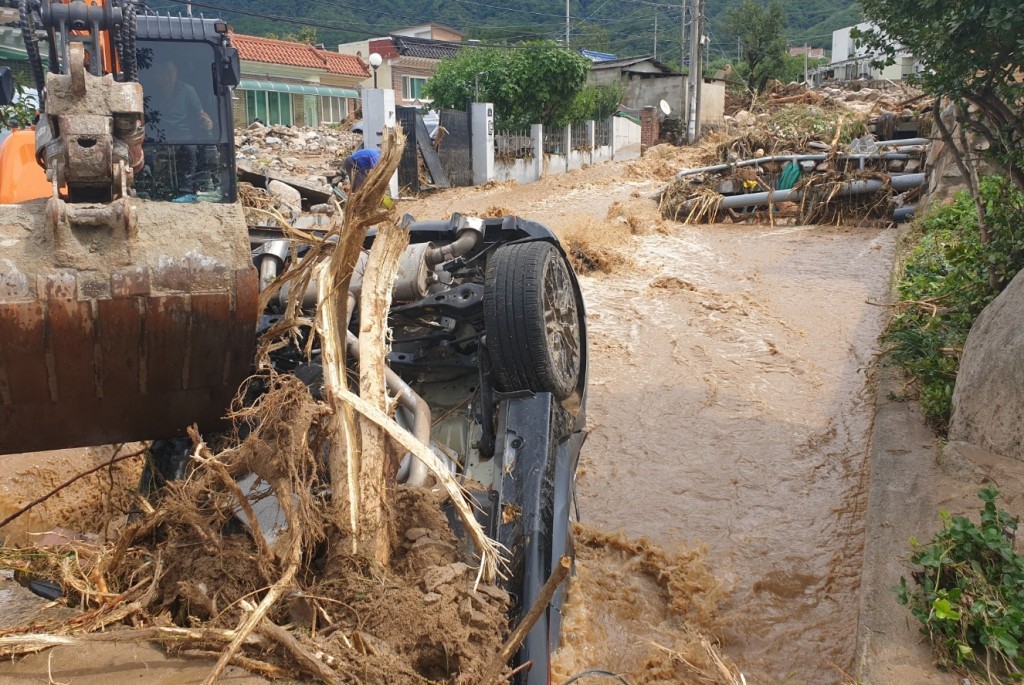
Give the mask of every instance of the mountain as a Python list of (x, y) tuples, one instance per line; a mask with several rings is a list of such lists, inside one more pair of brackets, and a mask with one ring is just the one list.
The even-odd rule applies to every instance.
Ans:
[[(315, 29), (315, 40), (330, 48), (339, 43), (384, 35), (395, 29), (433, 21), (452, 26), (485, 43), (500, 43), (542, 39), (563, 40), (565, 33), (565, 5), (559, 0), (518, 0), (501, 6), (497, 0), (381, 0), (361, 5), (355, 0), (203, 0), (192, 3), (194, 13), (224, 16), (238, 32), (281, 37), (311, 37), (310, 28)], [(651, 0), (570, 0), (571, 46), (628, 56), (653, 53), (656, 45), (659, 60), (679, 64), (681, 5)], [(792, 44), (831, 48), (831, 31), (860, 21), (860, 10), (855, 0), (781, 0), (788, 18), (787, 36)], [(735, 54), (735, 43), (723, 27), (727, 10), (739, 5), (742, 0), (718, 0), (707, 4), (710, 59), (728, 59)], [(150, 0), (153, 9), (172, 10), (182, 7), (186, 0)]]

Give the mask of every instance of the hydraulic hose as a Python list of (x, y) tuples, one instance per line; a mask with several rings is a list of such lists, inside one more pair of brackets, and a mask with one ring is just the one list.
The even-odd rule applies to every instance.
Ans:
[(39, 50), (34, 19), (28, 5), (28, 0), (19, 0), (18, 6), (20, 26), (25, 44), (30, 69), (38, 94), (38, 108), (42, 111), (44, 103), (43, 98), (45, 87), (45, 75)]

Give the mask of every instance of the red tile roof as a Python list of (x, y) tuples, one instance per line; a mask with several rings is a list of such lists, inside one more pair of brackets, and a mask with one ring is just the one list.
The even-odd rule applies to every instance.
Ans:
[(290, 66), (320, 69), (330, 73), (363, 78), (367, 78), (371, 75), (366, 64), (359, 57), (319, 49), (307, 44), (232, 33), (231, 42), (238, 50), (242, 60)]

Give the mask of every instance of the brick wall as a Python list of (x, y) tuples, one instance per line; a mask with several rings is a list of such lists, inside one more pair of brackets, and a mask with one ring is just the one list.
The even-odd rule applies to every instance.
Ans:
[(656, 107), (649, 106), (642, 109), (640, 114), (641, 126), (641, 151), (645, 150), (657, 143), (659, 136), (659, 128), (658, 111)]
[(392, 87), (395, 91), (397, 104), (403, 104), (407, 105), (412, 104), (411, 100), (404, 99), (403, 77), (407, 76), (421, 78), (430, 78), (433, 74), (432, 70), (422, 68), (393, 66), (392, 71)]
[(232, 101), (234, 128), (245, 128), (250, 122), (247, 111), (247, 104), (245, 91), (235, 89), (234, 94), (234, 98)]

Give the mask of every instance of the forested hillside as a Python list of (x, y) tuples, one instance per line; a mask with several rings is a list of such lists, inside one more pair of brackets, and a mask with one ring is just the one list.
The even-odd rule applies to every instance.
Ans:
[[(428, 21), (438, 21), (464, 31), (468, 37), (488, 42), (511, 42), (534, 39), (565, 39), (565, 5), (559, 0), (518, 0), (502, 6), (500, 0), (481, 2), (466, 0), (387, 0), (361, 4), (355, 0), (200, 0), (192, 3), (194, 13), (225, 15), (238, 32), (262, 35), (295, 36), (307, 26), (302, 36), (311, 37), (309, 28), (316, 29), (315, 40), (330, 47), (340, 42), (383, 35), (391, 30)], [(570, 0), (571, 46), (610, 52), (625, 56), (656, 52), (661, 60), (679, 64), (681, 5), (647, 0)], [(788, 18), (787, 36), (793, 45), (831, 46), (831, 30), (860, 21), (860, 10), (855, 0), (781, 0)], [(735, 42), (723, 28), (725, 13), (741, 0), (707, 2), (711, 58), (727, 59), (735, 54)], [(151, 7), (165, 11), (183, 7), (185, 0), (150, 0)]]

